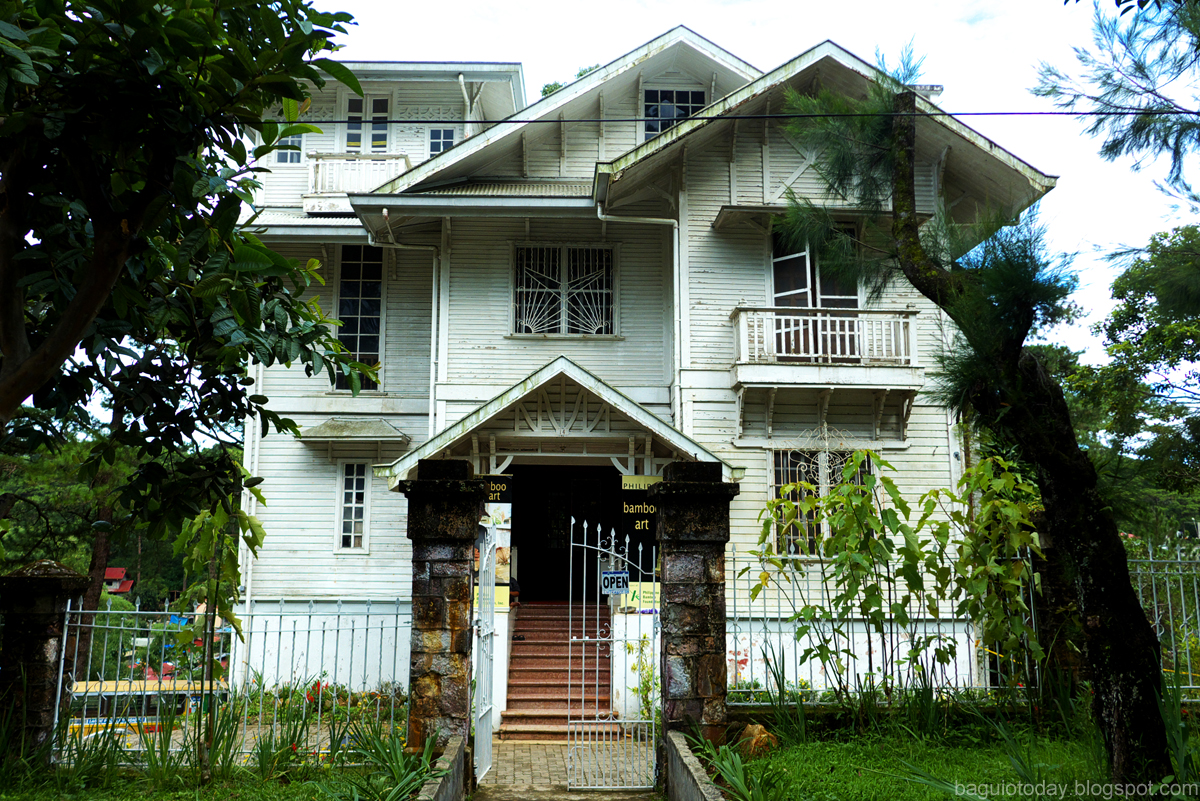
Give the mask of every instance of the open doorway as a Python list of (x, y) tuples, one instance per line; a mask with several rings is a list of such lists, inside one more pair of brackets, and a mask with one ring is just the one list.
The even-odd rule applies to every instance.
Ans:
[[(575, 581), (568, 581), (571, 568), (570, 549), (570, 527), (572, 518), (576, 519), (577, 537), (585, 520), (593, 527), (599, 524), (605, 532), (620, 527), (620, 475), (616, 468), (554, 465), (514, 465), (507, 471), (514, 476), (512, 543), (517, 552), (517, 579), (520, 585), (522, 601), (566, 601), (573, 586), (576, 601), (583, 601), (583, 563), (575, 564)], [(589, 583), (589, 601), (595, 601), (595, 580)]]

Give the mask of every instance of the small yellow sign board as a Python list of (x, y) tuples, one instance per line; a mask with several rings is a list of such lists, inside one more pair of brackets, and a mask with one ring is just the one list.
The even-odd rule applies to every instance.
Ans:
[[(504, 585), (497, 585), (495, 588), (494, 609), (509, 609), (509, 587)], [(474, 592), (474, 605), (477, 609), (479, 605), (479, 587), (476, 586)]]

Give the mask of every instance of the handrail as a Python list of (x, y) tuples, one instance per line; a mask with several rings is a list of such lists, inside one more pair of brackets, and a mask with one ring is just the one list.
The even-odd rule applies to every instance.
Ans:
[(411, 161), (408, 155), (404, 153), (383, 153), (335, 152), (317, 152), (311, 151), (307, 153), (308, 159), (321, 160), (361, 160), (382, 161), (403, 159), (411, 170)]
[(890, 316), (913, 317), (920, 313), (919, 310), (903, 309), (892, 310), (870, 309), (852, 309), (817, 307), (793, 307), (737, 306), (729, 314), (730, 320), (742, 313), (770, 313), (794, 316), (809, 316), (815, 314), (821, 314), (855, 316)]
[(775, 364), (785, 362), (809, 362), (816, 363), (918, 365), (914, 310), (842, 309), (798, 307), (736, 307), (730, 315), (735, 331), (735, 364)]

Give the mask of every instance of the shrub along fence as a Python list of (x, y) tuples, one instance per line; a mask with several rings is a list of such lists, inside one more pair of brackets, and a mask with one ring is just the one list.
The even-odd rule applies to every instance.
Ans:
[[(258, 606), (240, 619), (243, 639), (224, 620), (206, 628), (203, 614), (181, 614), (135, 607), (84, 611), (76, 601), (66, 611), (66, 645), (59, 669), (66, 700), (56, 712), (59, 758), (69, 758), (99, 733), (127, 751), (173, 753), (193, 747), (198, 737), (241, 763), (255, 762), (268, 773), (292, 761), (335, 761), (347, 744), (352, 726), (360, 723), (381, 734), (403, 734), (407, 715), (407, 646), (411, 617), (406, 604), (399, 602), (317, 608), (311, 604), (292, 604), (275, 609)], [(215, 669), (205, 671), (209, 658)]]
[[(934, 612), (910, 602), (905, 621), (889, 614), (881, 626), (871, 624), (865, 617), (838, 617), (833, 611), (840, 606), (831, 599), (841, 590), (819, 560), (808, 556), (772, 556), (775, 566), (765, 566), (756, 554), (738, 554), (727, 557), (727, 641), (729, 705), (766, 703), (768, 690), (809, 701), (831, 700), (837, 694), (931, 686), (943, 690), (984, 690), (1026, 682), (1037, 666), (1023, 647), (1004, 652), (984, 646), (976, 626), (943, 607)], [(761, 588), (764, 567), (772, 572), (771, 580)], [(822, 610), (817, 617), (806, 616), (805, 608)], [(1026, 599), (1028, 609), (1034, 609), (1032, 599)], [(899, 599), (885, 598), (888, 605)]]

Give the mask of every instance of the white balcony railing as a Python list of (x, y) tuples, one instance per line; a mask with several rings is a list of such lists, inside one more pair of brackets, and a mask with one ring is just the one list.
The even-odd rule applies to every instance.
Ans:
[(786, 307), (738, 308), (731, 315), (735, 325), (738, 364), (809, 363), (870, 364), (917, 366), (917, 352), (912, 318), (915, 312), (856, 310), (808, 309)]
[(407, 154), (363, 153), (308, 153), (309, 175), (309, 194), (329, 194), (367, 192), (411, 169), (411, 162)]

